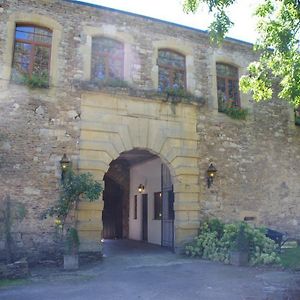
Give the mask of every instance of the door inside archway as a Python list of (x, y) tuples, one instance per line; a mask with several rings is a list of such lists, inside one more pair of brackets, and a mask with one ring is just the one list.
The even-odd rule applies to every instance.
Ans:
[(103, 196), (104, 202), (104, 208), (102, 216), (103, 224), (103, 235), (104, 239), (128, 239), (144, 241), (149, 243), (156, 244), (173, 249), (174, 245), (174, 198), (172, 177), (168, 168), (159, 157), (145, 150), (135, 149), (130, 151), (121, 153), (118, 159), (111, 162), (109, 170), (104, 176), (105, 188)]

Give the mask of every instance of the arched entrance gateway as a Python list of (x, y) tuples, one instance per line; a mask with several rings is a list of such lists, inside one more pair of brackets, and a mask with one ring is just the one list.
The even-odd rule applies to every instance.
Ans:
[(132, 149), (134, 150), (124, 152), (115, 160), (111, 162), (108, 172), (104, 175), (104, 181), (105, 187), (103, 195), (104, 207), (102, 215), (103, 227), (103, 239), (128, 239), (138, 240), (160, 245), (172, 249), (174, 248), (174, 194), (172, 177), (168, 166), (156, 155), (142, 149)]
[(199, 173), (199, 155), (198, 151), (199, 137), (196, 131), (198, 119), (198, 107), (190, 104), (176, 103), (176, 112), (170, 104), (160, 100), (131, 97), (121, 94), (111, 94), (99, 92), (86, 92), (81, 95), (81, 110), (79, 170), (92, 173), (95, 179), (103, 182), (104, 190), (103, 199), (92, 203), (81, 202), (79, 206), (78, 221), (78, 228), (80, 240), (80, 251), (100, 251), (99, 241), (104, 237), (111, 238), (126, 238), (138, 240), (145, 240), (150, 243), (159, 244), (171, 248), (180, 249), (185, 242), (196, 235), (199, 225), (200, 216), (199, 181), (203, 175)]

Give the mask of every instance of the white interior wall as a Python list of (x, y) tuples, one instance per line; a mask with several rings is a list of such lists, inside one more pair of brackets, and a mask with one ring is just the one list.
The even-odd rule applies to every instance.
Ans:
[[(144, 194), (148, 194), (148, 242), (155, 244), (161, 244), (161, 220), (154, 220), (154, 192), (160, 192), (161, 188), (161, 162), (160, 158), (158, 158), (133, 166), (130, 170), (130, 196), (129, 219), (129, 238), (136, 240), (142, 240), (142, 194), (138, 192), (138, 186), (141, 184), (145, 186)], [(137, 220), (134, 219), (134, 196), (137, 195)]]

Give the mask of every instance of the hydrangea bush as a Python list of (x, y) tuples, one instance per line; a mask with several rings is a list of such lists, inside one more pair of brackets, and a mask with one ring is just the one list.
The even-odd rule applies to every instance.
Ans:
[(265, 236), (266, 229), (262, 227), (256, 228), (244, 222), (240, 222), (225, 224), (216, 219), (213, 219), (202, 223), (199, 230), (199, 234), (190, 244), (186, 245), (185, 250), (186, 255), (194, 257), (199, 257), (215, 261), (220, 261), (228, 264), (229, 260), (230, 250), (234, 250), (239, 230), (242, 226), (248, 243), (249, 251), (249, 265), (274, 264), (278, 264), (280, 261), (278, 254), (276, 252), (276, 247), (275, 242)]

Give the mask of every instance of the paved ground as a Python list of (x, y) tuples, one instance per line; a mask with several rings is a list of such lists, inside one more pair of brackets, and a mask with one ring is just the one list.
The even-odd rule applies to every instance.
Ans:
[(148, 245), (142, 243), (125, 241), (107, 241), (104, 251), (106, 255), (101, 261), (82, 266), (79, 271), (66, 272), (56, 268), (41, 268), (33, 270), (30, 283), (22, 286), (0, 289), (0, 300), (49, 300), (106, 299), (164, 299), (168, 299), (235, 300), (300, 300), (300, 273), (294, 273), (271, 269), (236, 267), (195, 259), (189, 259), (177, 256), (159, 247)]

